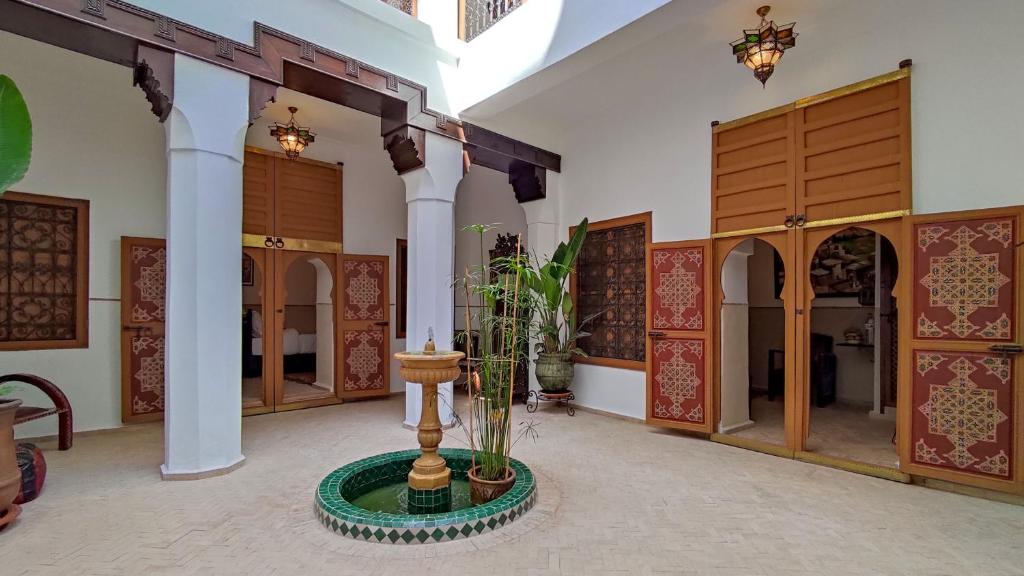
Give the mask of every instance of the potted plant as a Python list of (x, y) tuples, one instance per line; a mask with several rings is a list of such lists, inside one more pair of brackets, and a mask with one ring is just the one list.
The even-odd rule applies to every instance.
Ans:
[(0, 385), (0, 528), (10, 523), (18, 516), (20, 509), (17, 505), (13, 504), (19, 493), (21, 486), (21, 471), (17, 463), (16, 457), (13, 427), (16, 409), (21, 405), (22, 401), (8, 396), (17, 389), (11, 385)]
[(541, 339), (536, 345), (537, 355), (535, 373), (538, 382), (545, 393), (565, 393), (572, 384), (574, 373), (573, 355), (587, 356), (576, 344), (579, 339), (590, 335), (580, 329), (600, 313), (589, 316), (581, 322), (577, 322), (577, 315), (572, 296), (566, 287), (587, 233), (588, 221), (585, 217), (577, 227), (569, 243), (560, 243), (551, 257), (542, 264), (535, 259), (534, 264), (525, 271), (525, 283), (532, 294), (537, 312), (537, 330)]
[[(481, 259), (479, 267), (467, 268), (462, 282), (466, 297), (465, 329), (460, 336), (467, 349), (469, 411), (468, 426), (459, 420), (460, 424), (467, 433), (472, 456), (471, 468), (468, 472), (472, 503), (480, 504), (493, 500), (508, 491), (516, 481), (515, 471), (509, 466), (511, 447), (522, 437), (537, 434), (530, 423), (514, 438), (511, 423), (512, 399), (516, 368), (523, 356), (530, 337), (530, 315), (522, 312), (529, 309), (529, 294), (523, 285), (522, 279), (528, 263), (517, 237), (515, 252), (510, 256), (501, 256), (486, 262), (483, 249), (483, 234), (492, 228), (483, 224), (466, 228), (480, 235)], [(479, 327), (479, 350), (474, 350), (470, 332), (474, 319)], [(471, 312), (470, 303), (477, 301), (475, 314)]]
[(0, 74), (0, 195), (23, 178), (28, 170), (32, 146), (32, 126), (27, 106), (19, 90), (11, 78)]

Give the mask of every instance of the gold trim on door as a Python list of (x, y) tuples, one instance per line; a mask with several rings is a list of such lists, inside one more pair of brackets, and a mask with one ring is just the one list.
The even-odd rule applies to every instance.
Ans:
[(344, 251), (342, 243), (325, 241), (269, 236), (253, 234), (242, 234), (242, 245), (246, 247), (265, 248), (296, 251), (340, 254)]

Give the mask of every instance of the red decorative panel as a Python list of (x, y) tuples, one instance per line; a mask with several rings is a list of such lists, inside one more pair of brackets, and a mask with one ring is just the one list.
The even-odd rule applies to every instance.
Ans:
[(917, 350), (914, 355), (912, 432), (913, 458), (914, 463), (1004, 478), (1011, 477), (1013, 452), (1012, 362), (1004, 356), (984, 353)]
[(164, 409), (164, 337), (132, 336), (130, 340), (130, 359), (131, 413), (136, 416), (154, 413), (161, 413)]
[(916, 337), (921, 339), (1007, 341), (1014, 337), (1014, 300), (1017, 290), (1014, 280), (1014, 246), (1017, 234), (1015, 218), (997, 218), (917, 224), (914, 229), (914, 313)]
[(705, 384), (706, 378), (704, 341), (688, 339), (660, 339), (654, 341), (652, 360), (653, 381), (652, 386), (653, 416), (660, 419), (689, 423), (703, 424), (706, 416), (705, 397)]
[(696, 247), (660, 249), (652, 249), (653, 329), (702, 331), (704, 327), (704, 292), (705, 260), (704, 247)]
[(374, 328), (367, 330), (347, 330), (343, 332), (344, 348), (345, 376), (343, 386), (345, 392), (355, 392), (369, 390), (383, 390), (386, 384), (384, 376), (389, 360), (386, 356), (384, 329)]
[(380, 260), (368, 260), (346, 259), (344, 265), (345, 288), (343, 292), (344, 320), (384, 321), (388, 319), (387, 303), (387, 295), (383, 289), (386, 285), (386, 259)]
[(166, 249), (162, 247), (140, 245), (136, 245), (131, 248), (132, 281), (131, 286), (132, 294), (128, 295), (132, 304), (130, 312), (130, 319), (132, 323), (155, 322), (165, 323), (166, 255)]

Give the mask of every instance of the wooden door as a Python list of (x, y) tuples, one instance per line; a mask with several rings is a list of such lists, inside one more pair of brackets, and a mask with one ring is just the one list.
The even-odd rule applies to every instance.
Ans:
[[(784, 436), (782, 442), (785, 446), (781, 451), (777, 445), (753, 441), (743, 443), (749, 446), (755, 446), (768, 452), (792, 457), (799, 435), (796, 425), (799, 420), (796, 412), (800, 405), (800, 398), (798, 394), (798, 331), (796, 327), (797, 309), (796, 284), (793, 280), (795, 265), (794, 231), (784, 231), (767, 234), (716, 239), (713, 246), (714, 266), (712, 321), (713, 325), (715, 358), (722, 359), (722, 311), (724, 300), (722, 280), (725, 263), (731, 252), (744, 242), (750, 240), (759, 240), (769, 245), (778, 253), (783, 265), (784, 283), (778, 296), (783, 302), (784, 334)], [(722, 367), (718, 361), (713, 363), (715, 413), (719, 415), (722, 402)], [(728, 435), (716, 434), (711, 438), (728, 442)]]
[(165, 239), (121, 237), (121, 347), (122, 417), (124, 423), (142, 422), (162, 419), (165, 403), (164, 378), (166, 299), (165, 301), (166, 259)]
[(274, 217), (274, 193), (276, 157), (247, 148), (244, 155), (243, 174), (243, 235), (251, 235), (257, 237), (275, 236)]
[(911, 255), (902, 261), (900, 277), (910, 280), (902, 285), (903, 299), (912, 303), (901, 307), (900, 331), (901, 351), (899, 403), (900, 461), (903, 472), (997, 490), (1024, 493), (1019, 461), (1022, 438), (1022, 369), (1021, 272), (1024, 267), (1024, 252), (1021, 248), (1021, 229), (1024, 207), (1008, 208), (909, 217), (904, 232), (904, 253)]
[(795, 136), (795, 222), (797, 226), (827, 225), (839, 219), (896, 217), (908, 213), (911, 206), (910, 103), (910, 68), (902, 68), (896, 72), (797, 101), (794, 109)]
[(716, 235), (743, 230), (783, 229), (787, 216), (794, 213), (793, 177), (794, 173), (794, 122), (791, 105), (750, 117), (715, 126), (712, 130), (712, 230)]
[(711, 432), (715, 418), (712, 387), (709, 381), (714, 353), (712, 322), (708, 314), (712, 303), (711, 256), (711, 240), (654, 243), (649, 245), (647, 257), (647, 314), (648, 340), (646, 360), (647, 392), (646, 421), (651, 424), (700, 432)]
[(274, 312), (273, 316), (274, 406), (276, 411), (297, 409), (338, 403), (338, 383), (341, 372), (339, 368), (341, 349), (338, 339), (338, 254), (301, 251), (286, 249), (273, 250), (274, 261)]
[(276, 156), (274, 198), (275, 236), (306, 241), (337, 243), (342, 243), (342, 174), (340, 166), (302, 159), (296, 161)]
[(343, 374), (339, 392), (340, 396), (346, 399), (387, 396), (390, 392), (390, 347), (389, 256), (354, 255), (345, 253), (342, 258), (343, 281), (341, 327), (340, 336), (343, 348), (343, 368), (339, 373)]
[[(890, 219), (881, 221), (860, 222), (855, 224), (796, 230), (800, 245), (797, 266), (798, 273), (797, 300), (801, 303), (796, 313), (799, 347), (798, 387), (800, 400), (798, 429), (801, 431), (797, 450), (803, 450), (804, 444), (811, 432), (811, 408), (812, 394), (811, 345), (813, 310), (813, 305), (816, 295), (811, 281), (813, 259), (820, 245), (838, 233), (851, 228), (860, 228), (871, 231), (889, 241), (896, 250), (896, 260), (900, 260), (903, 219)], [(890, 294), (877, 294), (875, 298), (886, 299), (892, 298)]]
[(243, 305), (242, 361), (243, 415), (254, 415), (273, 411), (275, 404), (274, 374), (276, 353), (274, 288), (276, 284), (274, 270), (275, 259), (270, 249), (243, 246), (242, 283)]

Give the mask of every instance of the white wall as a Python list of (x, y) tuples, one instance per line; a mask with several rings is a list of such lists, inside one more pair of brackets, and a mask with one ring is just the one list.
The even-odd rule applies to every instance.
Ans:
[[(726, 45), (744, 28), (756, 23), (751, 4), (737, 1), (721, 2), (700, 21), (691, 21), (515, 107), (515, 115), (501, 118), (501, 125), (523, 125), (530, 132), (531, 109), (543, 114), (548, 131), (561, 133), (563, 161), (561, 234), (584, 215), (596, 220), (653, 210), (653, 240), (662, 241), (707, 238), (710, 233), (710, 122), (730, 120), (893, 70), (903, 58), (914, 58), (912, 105), (914, 211), (928, 213), (1024, 203), (1024, 167), (1017, 144), (1024, 125), (1016, 95), (1024, 91), (1024, 78), (1001, 56), (1018, 52), (1014, 31), (1024, 17), (1024, 3), (1008, 0), (976, 2), (934, 1), (841, 1), (776, 3), (772, 13), (780, 22), (797, 21), (798, 46), (784, 57), (764, 90), (748, 70), (729, 57)], [(644, 373), (588, 367), (580, 371), (575, 389), (584, 404), (641, 418), (644, 392)]]
[[(13, 78), (24, 95), (33, 120), (34, 142), (31, 166), (26, 178), (14, 187), (14, 191), (90, 199), (89, 347), (85, 349), (15, 352), (0, 352), (0, 373), (29, 372), (51, 380), (67, 394), (73, 407), (76, 431), (120, 426), (120, 236), (164, 237), (166, 172), (164, 129), (150, 111), (142, 91), (132, 87), (132, 70), (0, 31), (0, 72)], [(56, 419), (50, 418), (17, 427), (18, 437), (56, 434)], [(46, 398), (27, 387), (17, 395), (33, 406), (49, 405)]]
[[(522, 242), (526, 243), (526, 224), (525, 213), (516, 200), (513, 189), (509, 183), (507, 174), (479, 166), (473, 166), (458, 185), (455, 206), (455, 278), (462, 278), (467, 267), (474, 273), (474, 267), (480, 267), (480, 239), (478, 233), (462, 230), (467, 226), (478, 224), (496, 225), (492, 230), (485, 232), (483, 242), (484, 258), (489, 258), (488, 250), (493, 249), (498, 234), (522, 234)], [(455, 328), (459, 330), (465, 328), (465, 289), (455, 289)], [(473, 298), (474, 306), (477, 299)], [(470, 314), (475, 314), (475, 308)]]

